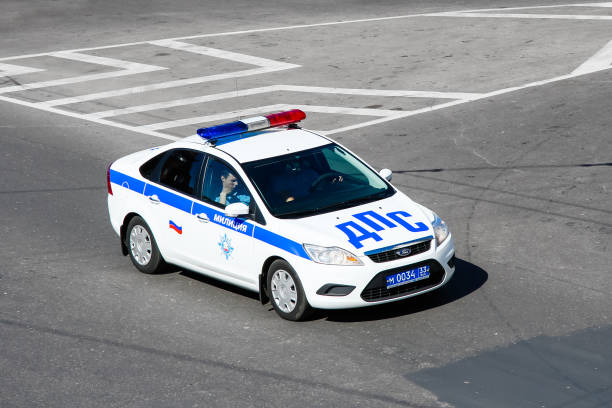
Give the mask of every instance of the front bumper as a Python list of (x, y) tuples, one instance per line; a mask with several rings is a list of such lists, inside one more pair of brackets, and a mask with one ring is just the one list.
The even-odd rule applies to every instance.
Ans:
[[(440, 246), (436, 246), (434, 239), (429, 250), (420, 254), (383, 263), (375, 263), (367, 257), (362, 258), (364, 266), (342, 266), (324, 265), (305, 260), (301, 261), (294, 267), (298, 274), (310, 305), (316, 308), (327, 309), (336, 309), (360, 307), (391, 302), (414, 296), (434, 290), (442, 286), (449, 281), (455, 271), (454, 262), (454, 243), (452, 235), (450, 235)], [(430, 265), (430, 278), (386, 290), (385, 276), (396, 271), (406, 270), (425, 265)], [(338, 295), (338, 293), (346, 293), (348, 289), (334, 289), (335, 293), (326, 293), (320, 289), (326, 287), (355, 287), (350, 293)]]

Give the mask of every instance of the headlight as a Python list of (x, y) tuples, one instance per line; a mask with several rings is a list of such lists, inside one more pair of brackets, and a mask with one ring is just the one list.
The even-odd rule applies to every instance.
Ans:
[(332, 265), (363, 265), (363, 263), (353, 254), (339, 247), (325, 247), (309, 244), (303, 244), (304, 248), (312, 260), (318, 263)]
[(439, 245), (446, 240), (449, 234), (449, 230), (447, 226), (443, 220), (439, 218), (437, 214), (433, 212), (434, 218), (432, 223), (435, 237), (436, 239), (437, 245)]

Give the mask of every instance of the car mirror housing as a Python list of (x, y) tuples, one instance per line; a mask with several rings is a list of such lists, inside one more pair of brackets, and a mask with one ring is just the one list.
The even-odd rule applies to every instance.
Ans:
[(249, 214), (249, 207), (245, 204), (241, 202), (236, 202), (238, 203), (233, 203), (226, 206), (224, 212), (225, 215), (229, 217), (235, 218), (236, 217), (245, 216)]
[(392, 177), (392, 171), (389, 169), (385, 168), (381, 170), (380, 169), (379, 175), (388, 181), (391, 181)]

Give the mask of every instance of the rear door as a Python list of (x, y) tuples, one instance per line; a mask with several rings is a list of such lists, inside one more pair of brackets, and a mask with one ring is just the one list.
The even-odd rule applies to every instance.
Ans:
[(189, 260), (188, 246), (184, 244), (188, 238), (189, 232), (184, 229), (191, 216), (191, 211), (194, 199), (199, 193), (199, 188), (201, 184), (201, 175), (205, 154), (201, 152), (189, 149), (173, 149), (164, 153), (157, 163), (152, 163), (151, 169), (147, 168), (145, 164), (141, 170), (144, 176), (150, 180), (145, 187), (144, 194), (145, 205), (149, 215), (147, 221), (152, 230), (161, 252), (168, 261), (182, 263)]

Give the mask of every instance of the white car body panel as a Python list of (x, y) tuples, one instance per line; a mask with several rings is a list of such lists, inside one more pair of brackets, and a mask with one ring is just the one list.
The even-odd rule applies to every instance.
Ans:
[[(296, 219), (284, 219), (272, 217), (239, 163), (303, 150), (332, 143), (329, 139), (307, 131), (293, 129), (289, 130), (262, 132), (256, 136), (214, 147), (195, 136), (164, 146), (135, 153), (117, 160), (109, 167), (113, 194), (108, 196), (109, 215), (114, 230), (120, 236), (129, 214), (139, 214), (149, 225), (164, 259), (168, 262), (256, 292), (260, 291), (260, 280), (266, 261), (275, 258), (285, 259), (296, 271), (310, 306), (326, 309), (358, 307), (395, 301), (436, 289), (449, 281), (455, 269), (448, 264), (454, 256), (454, 244), (452, 234), (440, 245), (436, 245), (432, 226), (433, 214), (397, 190), (393, 196), (374, 202), (340, 210)], [(140, 165), (164, 151), (180, 147), (196, 150), (219, 157), (233, 166), (238, 172), (266, 221), (265, 226), (252, 219), (235, 219), (225, 216), (220, 208), (145, 179), (139, 172)], [(411, 265), (430, 260), (438, 262), (443, 269), (439, 284), (403, 295), (371, 301), (363, 300), (362, 292), (374, 277), (383, 271), (398, 268), (408, 269)], [(363, 265), (355, 266), (324, 265), (311, 260), (303, 247), (304, 243), (330, 247), (335, 246), (350, 251), (360, 259)], [(376, 263), (367, 256), (369, 252), (417, 241), (431, 240), (431, 247), (425, 252), (386, 262)], [(345, 285), (356, 287), (348, 295), (334, 296), (317, 294), (318, 289), (327, 284)], [(169, 219), (182, 227), (180, 234), (168, 227)], [(367, 237), (353, 228), (355, 224), (368, 231)], [(159, 203), (151, 202), (151, 195), (161, 199)], [(197, 217), (206, 213), (208, 223)], [(337, 226), (349, 223), (343, 229)]]
[(229, 143), (220, 145), (218, 149), (228, 153), (241, 163), (245, 163), (270, 157), (275, 157), (289, 153), (301, 151), (331, 143), (330, 141), (312, 132), (299, 129), (294, 129), (289, 132), (291, 133), (275, 131), (264, 131), (254, 137), (250, 137), (240, 141), (240, 143)]

